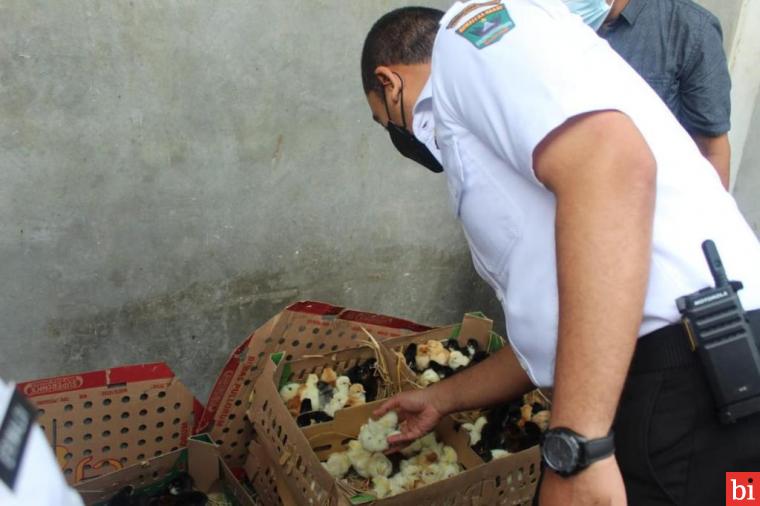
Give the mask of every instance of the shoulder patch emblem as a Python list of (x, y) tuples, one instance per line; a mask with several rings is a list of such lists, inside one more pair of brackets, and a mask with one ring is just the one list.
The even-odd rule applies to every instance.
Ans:
[(514, 28), (515, 24), (506, 8), (503, 4), (499, 4), (480, 13), (463, 23), (456, 31), (460, 35), (466, 39), (478, 49), (482, 49), (499, 41), (503, 36)]
[(501, 3), (501, 0), (488, 0), (478, 3), (473, 3), (469, 4), (462, 9), (457, 15), (452, 18), (447, 27), (447, 29), (451, 29), (455, 27), (463, 17), (472, 12), (476, 10), (484, 7), (497, 5)]

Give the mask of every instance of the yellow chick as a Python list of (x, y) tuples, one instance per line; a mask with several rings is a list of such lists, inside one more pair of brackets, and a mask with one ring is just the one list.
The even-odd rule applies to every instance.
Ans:
[(441, 480), (443, 470), (441, 464), (433, 463), (423, 467), (420, 477), (424, 484), (430, 484)]
[(448, 363), (449, 367), (454, 370), (467, 366), (470, 362), (470, 358), (465, 355), (462, 352), (455, 350), (450, 352)]
[(419, 377), (419, 382), (421, 387), (426, 387), (432, 384), (440, 381), (440, 376), (432, 369), (426, 369)]
[(395, 496), (408, 490), (405, 487), (407, 480), (406, 476), (399, 472), (395, 475), (389, 479), (390, 491), (390, 496)]
[(470, 446), (473, 446), (480, 442), (483, 428), (487, 422), (487, 419), (481, 415), (474, 423), (468, 423), (462, 424), (462, 428), (469, 432), (470, 440)]
[(319, 379), (316, 374), (309, 374), (306, 383), (299, 388), (299, 393), (298, 395), (301, 400), (310, 399), (312, 411), (320, 411), (320, 401), (319, 390), (317, 386)]
[(354, 470), (361, 476), (368, 479), (370, 476), (368, 467), (371, 456), (371, 453), (364, 449), (359, 441), (353, 440), (348, 443), (348, 449), (346, 453)]
[(456, 450), (450, 446), (443, 445), (441, 453), (440, 451), (439, 455), (440, 461), (444, 464), (454, 464), (458, 462), (458, 456)]
[(427, 344), (422, 344), (417, 347), (417, 352), (415, 358), (415, 363), (418, 371), (423, 371), (429, 367), (430, 359), (430, 350)]
[(329, 384), (335, 386), (337, 378), (336, 372), (330, 367), (326, 367), (322, 372), (320, 377), (321, 381)]
[(362, 446), (367, 450), (371, 452), (382, 452), (389, 448), (387, 437), (396, 432), (398, 428), (398, 417), (395, 411), (390, 411), (377, 421), (370, 419), (360, 428), (358, 439)]
[(435, 432), (431, 432), (419, 439), (422, 448), (430, 448), (434, 447), (437, 443), (436, 435)]
[(387, 477), (381, 476), (372, 477), (373, 487), (370, 494), (374, 495), (377, 499), (382, 499), (391, 495), (392, 495), (390, 481)]
[(460, 473), (461, 469), (458, 463), (448, 463), (444, 464), (441, 464), (441, 479), (447, 479), (456, 475)]
[(371, 477), (388, 477), (391, 475), (393, 466), (390, 460), (382, 453), (373, 453), (368, 462), (368, 471)]
[(322, 464), (330, 474), (330, 475), (336, 478), (343, 478), (346, 474), (351, 466), (351, 461), (347, 453), (348, 452), (337, 452), (330, 455), (327, 461)]
[(550, 419), (551, 414), (549, 410), (541, 410), (531, 417), (532, 422), (539, 426), (539, 427), (542, 432), (548, 430)]
[(526, 422), (531, 420), (532, 414), (532, 406), (526, 403), (521, 406), (521, 419), (518, 423), (519, 427), (523, 427)]
[(366, 396), (365, 391), (363, 385), (359, 383), (355, 383), (350, 385), (349, 389), (348, 400), (345, 407), (351, 407), (361, 405), (366, 403)]
[(337, 378), (333, 396), (324, 407), (323, 411), (330, 416), (334, 417), (336, 411), (345, 407), (348, 402), (349, 394), (350, 379), (344, 375)]
[(285, 403), (289, 402), (292, 399), (297, 395), (300, 387), (300, 385), (296, 383), (288, 383), (281, 388), (279, 394), (280, 392), (281, 397)]
[(450, 356), (450, 352), (444, 347), (442, 342), (433, 340), (429, 340), (427, 344), (428, 344), (429, 354), (431, 360), (443, 366), (448, 366)]
[(413, 490), (421, 479), (422, 468), (421, 467), (407, 462), (406, 466), (403, 461), (401, 464), (401, 469), (399, 473), (391, 479), (392, 485), (395, 480), (396, 484), (405, 490)]

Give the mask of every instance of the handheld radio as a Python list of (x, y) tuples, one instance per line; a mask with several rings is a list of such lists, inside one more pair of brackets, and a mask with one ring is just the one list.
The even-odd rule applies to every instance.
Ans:
[(754, 334), (737, 294), (744, 286), (740, 281), (728, 281), (720, 256), (713, 241), (707, 240), (701, 245), (716, 286), (702, 289), (695, 293), (681, 297), (676, 301), (692, 346), (696, 350), (703, 365), (717, 406), (719, 418), (722, 423), (733, 423), (738, 419), (760, 411), (760, 354)]

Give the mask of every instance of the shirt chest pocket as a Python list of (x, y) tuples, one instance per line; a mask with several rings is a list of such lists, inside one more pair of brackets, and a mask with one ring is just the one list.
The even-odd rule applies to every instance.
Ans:
[[(510, 254), (520, 236), (521, 213), (508, 190), (512, 171), (505, 167), (493, 166), (489, 169), (487, 165), (499, 163), (486, 154), (476, 160), (460, 154), (460, 150), (455, 145), (445, 166), (448, 172), (450, 193), (454, 210), (463, 227), (472, 253), (475, 266), (479, 273), (497, 291), (504, 288), (507, 267)], [(489, 170), (496, 170), (497, 178)]]

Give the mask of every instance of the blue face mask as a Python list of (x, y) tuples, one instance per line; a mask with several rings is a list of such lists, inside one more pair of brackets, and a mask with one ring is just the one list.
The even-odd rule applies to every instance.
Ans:
[(587, 25), (591, 27), (594, 31), (598, 31), (607, 17), (611, 9), (611, 4), (608, 4), (606, 0), (563, 0), (566, 5), (572, 13), (579, 15)]

